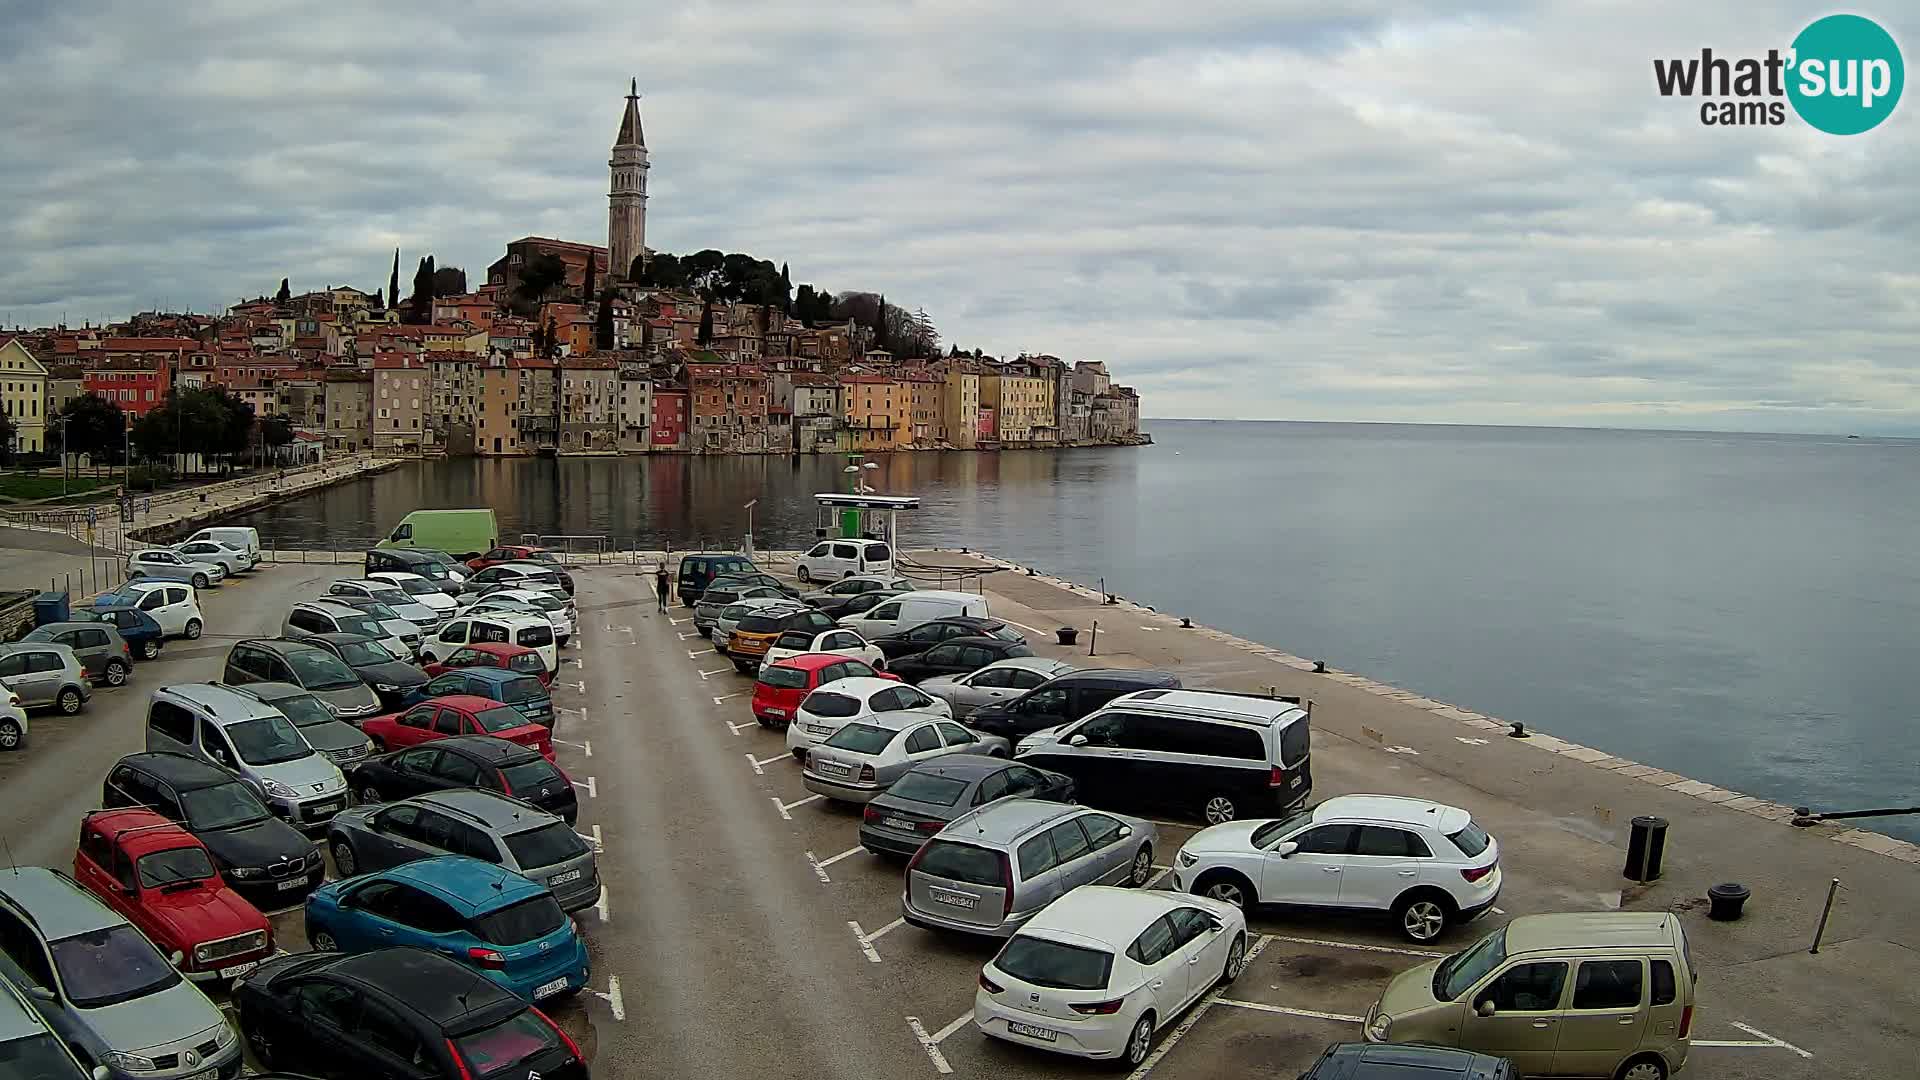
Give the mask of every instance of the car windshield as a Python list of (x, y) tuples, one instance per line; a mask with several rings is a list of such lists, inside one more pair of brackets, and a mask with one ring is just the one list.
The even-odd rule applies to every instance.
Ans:
[(801, 705), (804, 710), (815, 715), (825, 717), (850, 717), (860, 713), (861, 703), (856, 699), (832, 692), (816, 691), (805, 699)]
[(1491, 842), (1490, 836), (1470, 821), (1464, 828), (1457, 832), (1448, 835), (1448, 839), (1467, 857), (1476, 857), (1485, 851)]
[(311, 754), (312, 750), (291, 722), (281, 715), (271, 715), (233, 724), (224, 729), (243, 762), (250, 765), (263, 766), (294, 760)]
[(1009, 975), (1033, 985), (1051, 988), (1074, 990), (1096, 990), (1106, 987), (1112, 964), (1112, 955), (1101, 951), (1039, 938), (1015, 935), (992, 964)]
[(174, 884), (214, 878), (215, 870), (206, 852), (198, 847), (182, 847), (153, 853), (140, 857), (137, 863), (137, 871), (141, 884), (148, 888), (161, 888)]
[(44, 1032), (0, 1042), (0, 1075), (28, 1080), (71, 1080), (87, 1075), (74, 1067), (72, 1058), (53, 1035)]
[(530, 593), (529, 595), (519, 598), (532, 607), (543, 612), (549, 612), (563, 610), (566, 605), (564, 601), (545, 593)]
[(415, 596), (439, 593), (440, 589), (430, 581), (419, 578), (409, 578), (395, 582), (399, 589), (410, 595)]
[(359, 600), (352, 606), (377, 620), (385, 621), (402, 619), (400, 615), (387, 604), (372, 600)]
[(507, 847), (520, 868), (529, 868), (548, 866), (587, 853), (585, 842), (570, 827), (560, 821), (545, 826), (505, 837)]
[(554, 932), (567, 923), (567, 917), (551, 894), (544, 894), (480, 916), (472, 920), (472, 929), (481, 939), (495, 945), (510, 946), (531, 942)]
[(177, 985), (181, 975), (133, 925), (123, 923), (50, 943), (52, 959), (70, 1005), (84, 1009), (101, 1007), (145, 996)]
[(401, 604), (410, 603), (409, 597), (403, 590), (396, 588), (378, 588), (370, 590), (372, 598), (385, 604)]
[(297, 727), (307, 727), (334, 720), (333, 714), (320, 700), (309, 694), (297, 694), (275, 700), (269, 704), (284, 715)]
[(337, 643), (340, 656), (347, 664), (356, 667), (388, 663), (395, 659), (391, 653), (374, 641), (348, 641)]
[(299, 682), (307, 690), (331, 690), (348, 688), (360, 685), (360, 679), (339, 658), (316, 648), (289, 652), (283, 657)]
[(735, 621), (744, 618), (751, 608), (743, 604), (731, 604), (721, 610), (720, 618)]
[(758, 682), (772, 688), (783, 689), (805, 688), (809, 680), (807, 672), (797, 668), (775, 665), (761, 669)]
[(1473, 946), (1442, 961), (1434, 973), (1433, 992), (1437, 1000), (1451, 1001), (1456, 999), (1504, 961), (1507, 955), (1504, 947), (1505, 933), (1504, 928), (1483, 938)]
[(333, 617), (341, 632), (359, 635), (377, 639), (386, 635), (376, 619), (368, 615), (357, 613), (353, 614), (335, 613)]
[(562, 781), (555, 766), (540, 758), (522, 763), (506, 766), (499, 770), (507, 786), (515, 793), (538, 790), (542, 785), (551, 786)]
[(475, 714), (474, 719), (481, 730), (491, 734), (525, 726), (529, 721), (517, 710), (504, 706), (481, 710)]
[(1312, 810), (1305, 810), (1284, 818), (1273, 820), (1256, 828), (1250, 838), (1252, 845), (1257, 848), (1264, 848), (1279, 838), (1309, 823), (1312, 818)]
[(1024, 638), (1017, 630), (1006, 624), (1001, 624), (986, 631), (986, 635), (1002, 640), (1013, 642), (1023, 642)]
[(537, 678), (523, 677), (505, 681), (499, 687), (499, 700), (511, 704), (520, 704), (545, 699), (547, 695)]
[(781, 635), (775, 643), (774, 647), (779, 649), (797, 651), (806, 651), (811, 648), (814, 637), (813, 633), (802, 631), (789, 631)]
[(456, 1039), (454, 1043), (465, 1068), (477, 1080), (514, 1070), (524, 1075), (526, 1069), (515, 1069), (528, 1059), (556, 1048), (556, 1040), (551, 1028), (536, 1017), (531, 1010), (525, 1010), (496, 1026)]
[(824, 742), (826, 746), (863, 754), (875, 754), (885, 749), (898, 733), (892, 730), (871, 725), (854, 723), (845, 726)]
[(889, 788), (887, 794), (892, 797), (937, 805), (954, 805), (968, 788), (967, 781), (915, 771), (903, 776)]
[(252, 789), (237, 781), (180, 793), (182, 809), (190, 826), (196, 830), (214, 830), (240, 827), (268, 819), (268, 812)]

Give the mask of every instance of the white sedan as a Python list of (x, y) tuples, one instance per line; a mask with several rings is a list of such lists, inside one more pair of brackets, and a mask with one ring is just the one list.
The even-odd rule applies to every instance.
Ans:
[(245, 549), (214, 540), (196, 540), (174, 546), (171, 550), (191, 561), (213, 563), (221, 566), (228, 576), (234, 576), (252, 569), (258, 562), (257, 557)]
[(917, 684), (923, 691), (946, 701), (952, 706), (955, 716), (964, 718), (978, 708), (1011, 700), (1059, 675), (1076, 669), (1070, 663), (1037, 656), (1018, 656), (995, 661), (968, 673), (925, 678)]
[(809, 653), (830, 653), (862, 660), (877, 670), (885, 670), (885, 656), (881, 649), (867, 641), (855, 631), (844, 629), (823, 630), (793, 630), (782, 634), (768, 650), (762, 662), (769, 665), (794, 656)]
[(1025, 1046), (1085, 1058), (1120, 1062), (1135, 1069), (1147, 1060), (1156, 1032), (1173, 1025), (1187, 1008), (1215, 986), (1233, 982), (1244, 966), (1247, 944), (1244, 916), (1237, 908), (1204, 897), (1088, 884), (1071, 890), (1028, 921), (980, 972), (973, 1022), (986, 1035)]
[(951, 709), (947, 704), (897, 680), (865, 677), (851, 677), (837, 680), (814, 690), (802, 701), (786, 730), (786, 746), (803, 763), (808, 752), (851, 722), (898, 710), (920, 710), (951, 719)]
[(398, 587), (415, 601), (435, 610), (443, 619), (453, 614), (457, 606), (455, 600), (429, 579), (421, 575), (409, 572), (391, 571), (378, 571), (367, 574), (367, 579), (387, 581)]

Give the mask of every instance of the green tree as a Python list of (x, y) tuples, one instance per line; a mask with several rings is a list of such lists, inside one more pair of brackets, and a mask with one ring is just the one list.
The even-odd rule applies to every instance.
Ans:
[(449, 266), (434, 270), (432, 280), (432, 294), (434, 298), (462, 295), (468, 291), (466, 274), (462, 268)]
[(13, 462), (15, 450), (15, 441), (18, 431), (17, 426), (11, 415), (0, 411), (0, 460), (9, 465)]
[(258, 426), (260, 439), (263, 446), (277, 459), (279, 449), (294, 441), (293, 425), (290, 419), (281, 415), (270, 415), (260, 419)]
[(558, 356), (559, 352), (559, 344), (556, 317), (549, 313), (545, 326), (545, 355), (550, 358)]
[(289, 278), (283, 277), (275, 298), (276, 303), (284, 305), (290, 301), (291, 296), (290, 291)]
[(108, 401), (96, 393), (87, 393), (71, 400), (61, 410), (64, 446), (67, 452), (85, 454), (98, 465), (103, 459), (109, 462), (117, 461), (123, 447), (126, 430), (126, 417), (119, 405)]
[(595, 347), (602, 351), (615, 349), (615, 331), (613, 315), (613, 292), (610, 288), (600, 297), (595, 326)]
[(812, 285), (803, 283), (797, 289), (792, 302), (790, 313), (796, 316), (809, 325), (812, 324), (814, 299), (815, 295)]
[(544, 299), (551, 290), (565, 281), (566, 265), (557, 255), (547, 253), (537, 256), (528, 262), (520, 277), (520, 281), (515, 290), (522, 299), (535, 304)]
[(581, 295), (584, 302), (591, 303), (596, 296), (595, 287), (596, 283), (597, 257), (590, 253), (585, 270), (583, 287)]
[(398, 273), (399, 269), (400, 249), (396, 247), (386, 295), (388, 303), (396, 307), (399, 305), (400, 289)]
[(713, 332), (712, 298), (708, 297), (703, 300), (702, 313), (697, 336), (697, 344), (702, 347), (706, 347), (711, 343)]
[(779, 303), (784, 314), (791, 316), (793, 313), (792, 286), (788, 266), (784, 261), (780, 268), (779, 289)]

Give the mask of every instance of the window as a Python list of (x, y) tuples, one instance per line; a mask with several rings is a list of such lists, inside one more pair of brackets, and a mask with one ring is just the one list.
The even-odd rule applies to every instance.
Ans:
[(457, 735), (461, 733), (463, 717), (458, 711), (448, 708), (440, 708), (434, 719), (432, 729), (436, 733), (444, 735)]
[(213, 760), (224, 767), (230, 768), (234, 767), (233, 756), (228, 747), (226, 740), (218, 727), (203, 718), (198, 723), (201, 749)]
[(1288, 724), (1282, 731), (1280, 741), (1280, 754), (1283, 765), (1293, 766), (1306, 759), (1309, 753), (1311, 740), (1310, 729), (1305, 719), (1298, 719)]
[(1112, 962), (1112, 956), (1101, 951), (1044, 939), (1015, 935), (995, 959), (994, 964), (1009, 975), (1036, 986), (1075, 990), (1098, 990), (1107, 986)]
[(54, 984), (51, 967), (36, 934), (21, 920), (9, 912), (0, 911), (0, 952), (4, 952), (25, 974), (28, 978), (41, 987), (52, 988)]
[(1658, 1006), (1671, 1004), (1677, 999), (1675, 975), (1671, 962), (1664, 960), (1656, 959), (1651, 961), (1652, 1004)]
[(1304, 854), (1343, 855), (1350, 851), (1358, 826), (1349, 824), (1330, 824), (1311, 829), (1294, 839), (1299, 845), (1298, 852)]
[(1177, 935), (1170, 916), (1162, 916), (1149, 925), (1129, 947), (1126, 953), (1137, 962), (1146, 965), (1152, 965), (1167, 957), (1175, 947)]
[(1491, 1001), (1498, 1012), (1512, 1011), (1533, 1012), (1554, 1010), (1558, 1007), (1567, 969), (1566, 962), (1553, 961), (1518, 964), (1504, 972), (1480, 995), (1479, 1002)]
[(947, 645), (940, 645), (926, 651), (921, 658), (923, 663), (931, 665), (944, 666), (960, 666), (962, 662), (962, 650), (959, 646)]
[(442, 754), (441, 760), (435, 774), (443, 779), (461, 786), (470, 787), (478, 786), (480, 775), (480, 769), (478, 765), (466, 757), (452, 753)]
[(396, 722), (398, 726), (411, 728), (426, 729), (430, 727), (432, 719), (437, 707), (429, 704), (417, 706), (401, 716)]
[(330, 983), (316, 981), (303, 984), (296, 989), (294, 996), (298, 1004), (298, 1012), (305, 1018), (318, 1019), (342, 1031), (353, 1031), (358, 1016), (357, 997), (352, 989)]
[(1075, 734), (1085, 737), (1089, 746), (1113, 748), (1125, 745), (1134, 745), (1130, 738), (1129, 728), (1132, 718), (1123, 713), (1110, 713), (1095, 718), (1082, 725)]
[(1358, 841), (1354, 853), (1363, 856), (1429, 858), (1431, 853), (1426, 844), (1418, 835), (1406, 830), (1388, 827), (1368, 825), (1360, 827)]
[(902, 604), (894, 602), (881, 605), (873, 609), (869, 614), (869, 618), (879, 621), (895, 620), (899, 618), (902, 610)]
[(1060, 863), (1065, 864), (1085, 855), (1091, 848), (1086, 834), (1077, 820), (1070, 820), (1054, 827), (1048, 831)]
[(1058, 865), (1058, 854), (1047, 834), (1041, 833), (1021, 843), (1017, 849), (1016, 856), (1022, 879), (1030, 881)]
[(435, 767), (435, 760), (441, 752), (429, 747), (409, 750), (395, 756), (393, 763), (395, 768), (416, 770), (424, 772), (432, 772)]
[(193, 742), (193, 732), (194, 718), (193, 714), (165, 700), (156, 700), (151, 703), (149, 714), (149, 728), (181, 746), (191, 746)]
[(1170, 912), (1168, 916), (1173, 925), (1176, 945), (1184, 945), (1197, 939), (1214, 925), (1212, 918), (1198, 909), (1183, 907)]
[(906, 737), (905, 748), (908, 754), (916, 754), (940, 749), (941, 742), (934, 725), (927, 725), (915, 729)]
[(1639, 959), (1603, 961), (1587, 961), (1580, 964), (1576, 979), (1572, 1008), (1578, 1010), (1623, 1009), (1636, 1008), (1640, 1003), (1642, 992), (1642, 968)]
[(937, 725), (944, 740), (948, 746), (964, 746), (975, 742), (975, 736), (965, 728), (953, 723), (942, 723)]
[(1467, 857), (1476, 857), (1486, 850), (1491, 841), (1489, 835), (1470, 822), (1466, 827), (1455, 833), (1449, 834), (1448, 839)]

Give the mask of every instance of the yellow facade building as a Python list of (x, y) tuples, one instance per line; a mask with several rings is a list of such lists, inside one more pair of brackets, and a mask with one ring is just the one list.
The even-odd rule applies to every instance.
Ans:
[(39, 454), (47, 450), (46, 412), (48, 370), (15, 338), (0, 346), (0, 408), (12, 423), (14, 430), (13, 449), (19, 453)]

